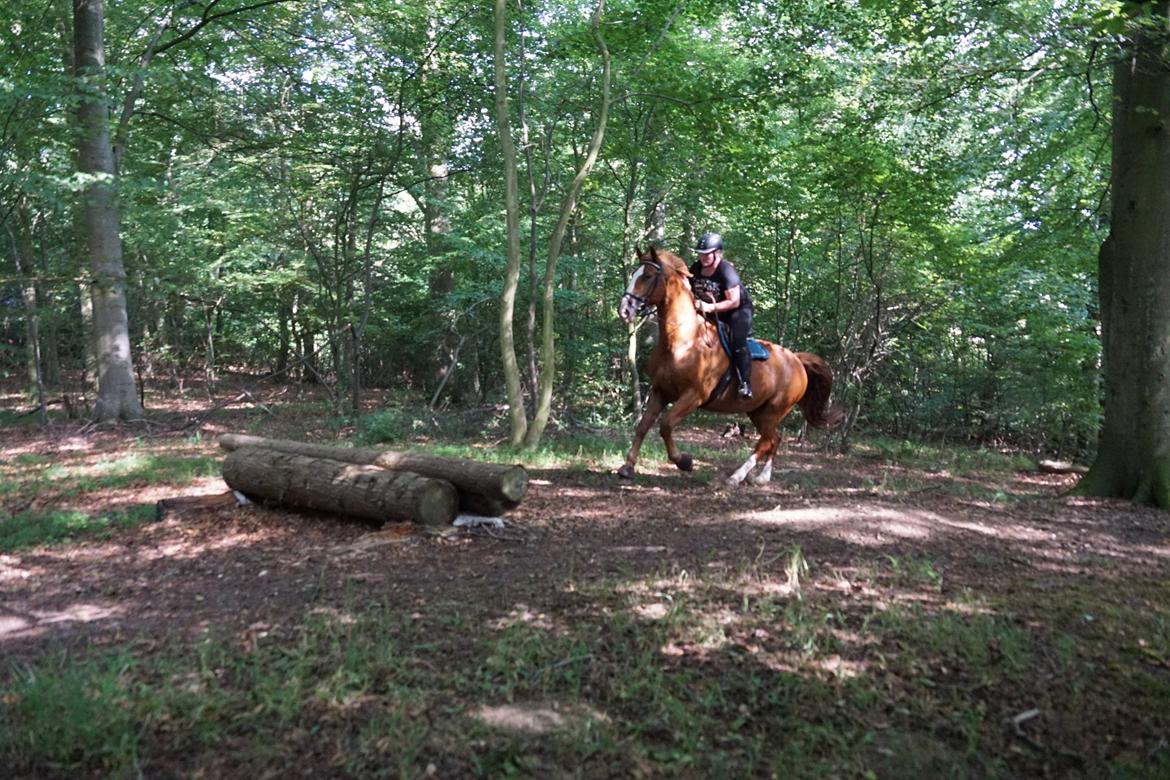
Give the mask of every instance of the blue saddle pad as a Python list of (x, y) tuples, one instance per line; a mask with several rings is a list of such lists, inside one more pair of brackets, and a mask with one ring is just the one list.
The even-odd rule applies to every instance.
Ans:
[[(753, 360), (767, 360), (769, 355), (768, 350), (754, 338), (748, 337), (746, 342), (750, 355)], [(718, 330), (721, 343), (726, 353), (730, 358), (732, 355), (727, 326), (721, 323)]]

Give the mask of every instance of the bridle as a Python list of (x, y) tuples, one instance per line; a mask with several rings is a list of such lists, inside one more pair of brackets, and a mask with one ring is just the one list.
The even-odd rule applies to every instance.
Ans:
[(641, 266), (650, 266), (659, 272), (655, 275), (651, 287), (641, 296), (631, 292), (625, 292), (622, 299), (624, 303), (626, 298), (630, 298), (638, 304), (637, 315), (641, 316), (653, 306), (648, 300), (656, 290), (658, 285), (662, 283), (664, 272), (661, 264), (653, 260), (643, 260)]

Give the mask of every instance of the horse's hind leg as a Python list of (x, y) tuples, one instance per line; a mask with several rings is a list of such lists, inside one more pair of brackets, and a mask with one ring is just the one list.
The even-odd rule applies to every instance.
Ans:
[(791, 408), (786, 409), (781, 415), (764, 407), (749, 415), (758, 431), (760, 437), (751, 455), (728, 479), (729, 485), (740, 485), (756, 465), (763, 463), (759, 473), (751, 480), (753, 485), (760, 486), (768, 484), (771, 478), (774, 455), (779, 441), (778, 425)]
[(652, 388), (644, 411), (636, 427), (634, 440), (627, 456), (625, 464), (618, 470), (618, 476), (624, 479), (632, 479), (642, 443), (647, 433), (663, 409), (664, 404), (662, 396), (656, 390)]
[(754, 450), (746, 461), (734, 472), (728, 477), (727, 482), (729, 485), (734, 486), (741, 484), (746, 476), (756, 465), (758, 461)]

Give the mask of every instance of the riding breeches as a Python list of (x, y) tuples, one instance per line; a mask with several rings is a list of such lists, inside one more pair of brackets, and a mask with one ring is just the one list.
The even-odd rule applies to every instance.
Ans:
[(721, 319), (729, 324), (731, 329), (731, 347), (733, 362), (742, 382), (750, 382), (751, 376), (751, 356), (746, 342), (752, 331), (753, 316), (754, 312), (752, 307), (741, 307), (721, 315)]

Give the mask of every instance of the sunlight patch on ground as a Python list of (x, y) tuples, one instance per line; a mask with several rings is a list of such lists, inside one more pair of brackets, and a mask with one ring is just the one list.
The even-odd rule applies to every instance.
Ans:
[(1050, 541), (1053, 537), (1053, 533), (1023, 525), (994, 525), (973, 521), (952, 519), (937, 513), (918, 510), (901, 510), (884, 507), (808, 507), (788, 510), (778, 506), (774, 510), (746, 513), (739, 516), (744, 521), (757, 524), (788, 526), (803, 530), (823, 530), (842, 540), (866, 546), (883, 546), (888, 543), (888, 536), (900, 539), (929, 540), (941, 532), (954, 529), (1004, 540), (1036, 543)]
[(527, 625), (547, 630), (554, 630), (554, 625), (545, 613), (534, 612), (525, 604), (516, 604), (507, 616), (498, 619), (491, 624), (493, 628), (500, 630), (519, 625)]
[(865, 664), (855, 661), (844, 659), (838, 655), (834, 655), (821, 659), (810, 659), (805, 662), (805, 666), (831, 675), (838, 679), (849, 679), (858, 677), (865, 673), (866, 669)]
[(664, 555), (669, 552), (669, 547), (658, 545), (635, 545), (633, 546), (627, 545), (625, 546), (618, 546), (611, 548), (614, 552)]
[(333, 607), (316, 607), (308, 612), (309, 615), (322, 617), (339, 626), (352, 626), (357, 624), (357, 618), (352, 612), (340, 610)]
[(638, 616), (648, 620), (658, 620), (664, 618), (669, 612), (670, 608), (668, 604), (661, 602), (651, 602), (642, 604), (635, 605), (632, 610)]
[(646, 580), (637, 580), (624, 584), (620, 584), (615, 587), (615, 591), (629, 594), (647, 596), (654, 598), (670, 598), (672, 593), (686, 593), (695, 590), (695, 582), (693, 576), (685, 569), (672, 576)]
[(0, 555), (0, 582), (25, 580), (44, 575), (48, 572), (44, 567), (32, 567), (25, 564), (20, 557), (13, 555)]
[(119, 616), (125, 611), (121, 608), (88, 603), (78, 603), (58, 611), (33, 611), (23, 615), (0, 615), (0, 641), (34, 637), (43, 633), (47, 627), (56, 624), (78, 622), (87, 623)]
[(942, 522), (942, 518), (932, 513), (916, 511), (909, 512), (878, 508), (864, 510), (839, 507), (815, 507), (796, 509), (783, 509), (779, 506), (772, 510), (742, 514), (739, 518), (748, 522), (766, 525), (790, 525), (796, 527), (812, 528), (828, 526), (849, 526), (837, 535), (845, 540), (864, 545), (884, 545), (881, 534), (908, 539), (929, 539), (933, 532), (932, 527)]
[(569, 708), (561, 708), (557, 702), (546, 705), (538, 704), (511, 704), (492, 706), (484, 705), (473, 713), (473, 717), (489, 726), (523, 733), (539, 735), (582, 725), (589, 722), (608, 722), (608, 717), (599, 711), (580, 705), (575, 705)]
[(280, 534), (273, 530), (272, 531), (228, 534), (213, 540), (178, 540), (160, 544), (152, 550), (138, 550), (136, 556), (139, 560), (150, 561), (166, 558), (181, 560), (197, 558), (208, 553), (255, 545), (279, 538)]
[(53, 505), (61, 509), (81, 511), (91, 515), (137, 505), (154, 504), (164, 499), (185, 498), (215, 495), (226, 492), (227, 488), (221, 477), (200, 477), (177, 488), (173, 485), (161, 484), (138, 487), (116, 488), (107, 488), (98, 493), (92, 493), (57, 502)]
[(765, 596), (776, 596), (789, 597), (799, 592), (800, 588), (780, 579), (770, 579), (755, 583), (745, 583), (740, 586), (745, 594), (756, 597)]
[[(80, 452), (89, 452), (95, 448), (93, 440), (83, 436), (71, 436), (54, 440), (52, 444), (54, 450), (58, 455), (65, 452), (75, 453)], [(0, 449), (0, 454), (6, 458), (31, 454), (40, 455), (45, 453), (45, 440), (41, 438), (31, 438), (27, 442), (16, 445), (10, 444)]]

